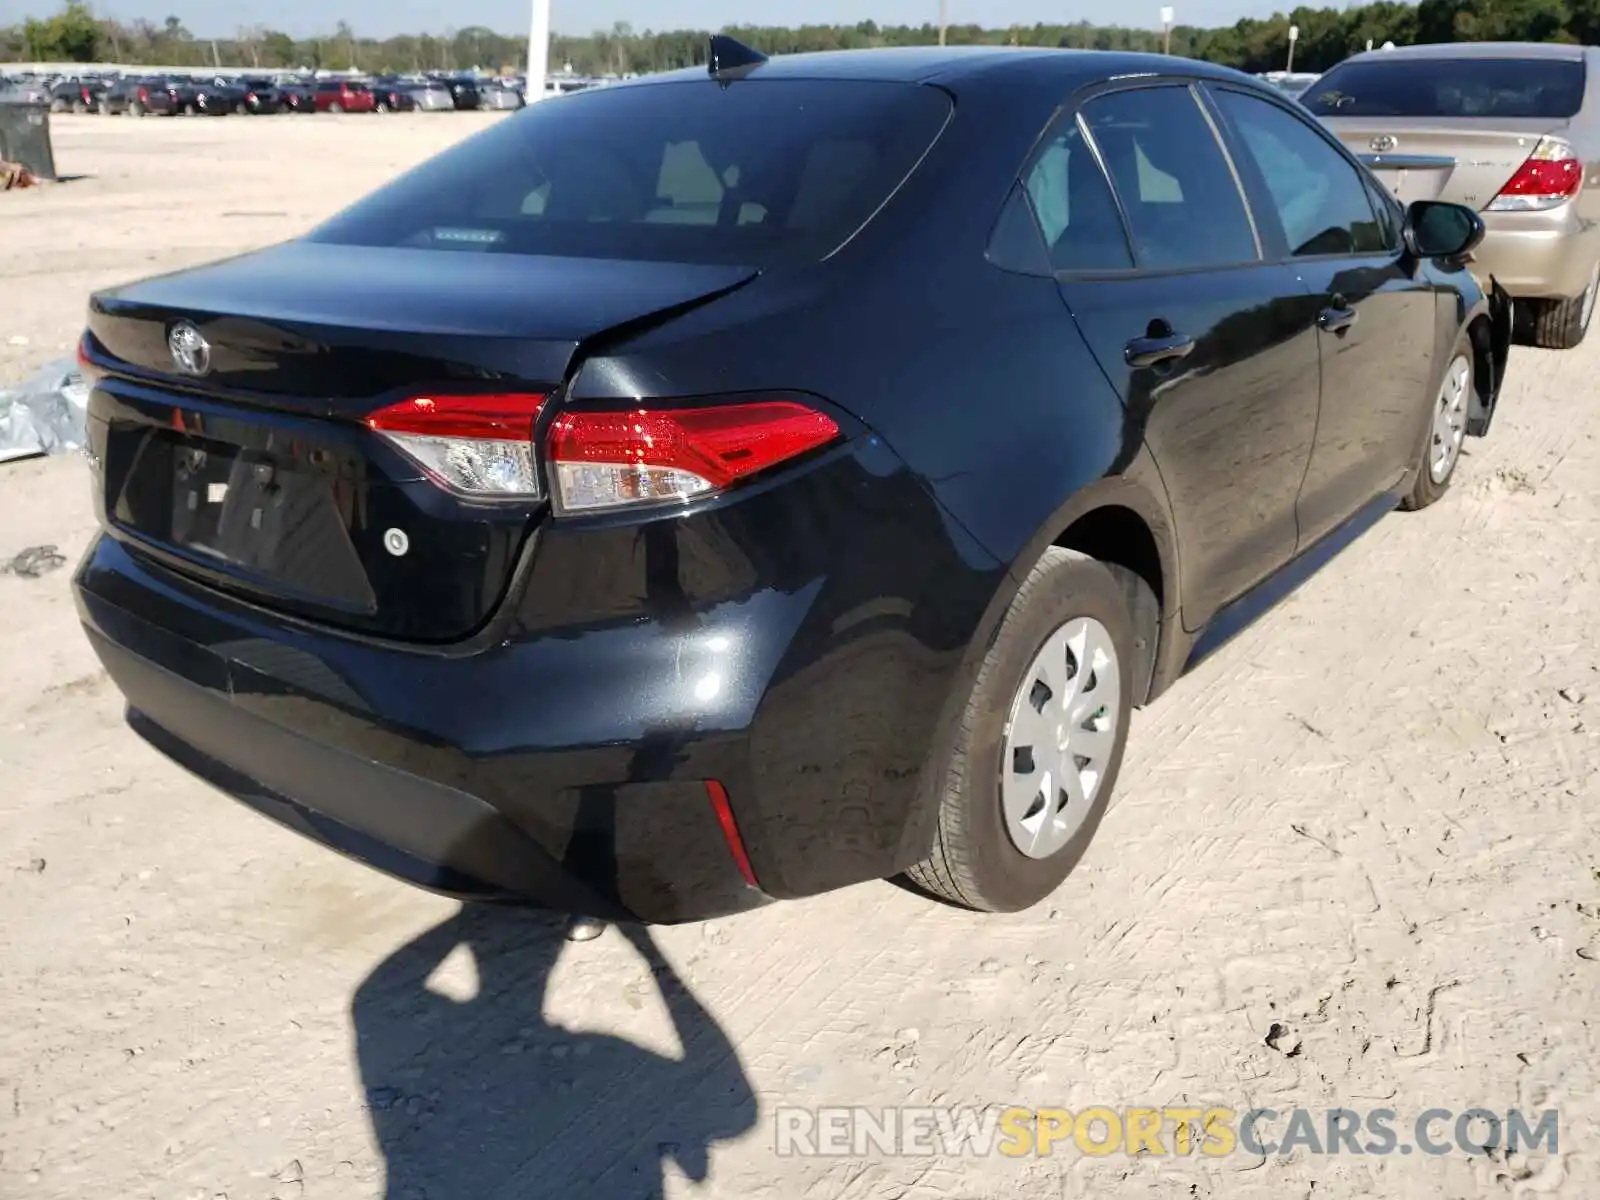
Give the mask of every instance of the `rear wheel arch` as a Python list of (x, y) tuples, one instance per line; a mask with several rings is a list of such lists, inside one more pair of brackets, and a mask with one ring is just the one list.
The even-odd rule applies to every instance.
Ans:
[[(1176, 540), (1163, 485), (1148, 452), (1143, 449), (1125, 474), (1105, 477), (1077, 493), (1048, 520), (1012, 564), (1012, 575), (1019, 585), (1049, 548), (1058, 547), (1092, 558), (1111, 569), (1122, 584), (1137, 638), (1133, 696), (1135, 706), (1152, 700), (1158, 689), (1155, 681), (1166, 676), (1159, 668), (1171, 649), (1172, 633), (1182, 627), (1176, 616), (1179, 606), (1179, 565)], [(1003, 616), (1009, 595), (999, 609)]]
[(1100, 563), (1111, 571), (1121, 587), (1135, 636), (1132, 678), (1135, 682), (1134, 703), (1143, 704), (1148, 698), (1160, 642), (1166, 581), (1161, 549), (1148, 523), (1136, 510), (1114, 503), (1092, 509), (1081, 516), (1053, 540), (1052, 545)]

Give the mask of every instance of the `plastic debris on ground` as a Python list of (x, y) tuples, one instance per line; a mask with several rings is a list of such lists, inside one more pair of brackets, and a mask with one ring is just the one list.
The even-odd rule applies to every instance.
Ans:
[(66, 557), (60, 553), (56, 544), (28, 547), (8, 561), (0, 562), (0, 575), (14, 575), (27, 578), (37, 578), (65, 565)]
[(86, 411), (88, 392), (74, 361), (67, 359), (54, 362), (13, 388), (0, 390), (0, 462), (46, 454), (63, 454), (80, 450), (86, 442)]

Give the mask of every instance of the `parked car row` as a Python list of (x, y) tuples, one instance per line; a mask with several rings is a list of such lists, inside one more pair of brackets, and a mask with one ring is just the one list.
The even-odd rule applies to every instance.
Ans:
[[(223, 74), (205, 76), (174, 72), (151, 75), (112, 76), (88, 74), (74, 77), (16, 80), (19, 98), (48, 102), (53, 111), (121, 115), (266, 115), (274, 113), (456, 111), (521, 109), (526, 103), (526, 80), (520, 77), (484, 77), (472, 73), (388, 74), (367, 78), (298, 76), (260, 77)], [(606, 82), (575, 76), (559, 76), (546, 83), (546, 95), (558, 95)]]

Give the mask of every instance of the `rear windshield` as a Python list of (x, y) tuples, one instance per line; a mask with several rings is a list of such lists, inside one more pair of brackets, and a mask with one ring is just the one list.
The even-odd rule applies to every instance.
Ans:
[(1585, 83), (1585, 67), (1582, 61), (1507, 58), (1397, 59), (1345, 63), (1328, 71), (1300, 98), (1315, 115), (1324, 116), (1449, 118), (1460, 117), (1568, 119), (1581, 108)]
[(309, 240), (336, 244), (757, 266), (821, 259), (852, 235), (902, 182), (940, 132), (951, 110), (947, 94), (931, 87), (874, 81), (744, 79), (724, 88), (709, 79), (589, 90), (555, 102), (533, 105), (415, 169), (312, 232)]

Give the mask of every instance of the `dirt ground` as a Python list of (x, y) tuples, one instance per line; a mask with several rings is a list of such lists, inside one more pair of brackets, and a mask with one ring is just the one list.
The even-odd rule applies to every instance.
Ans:
[[(77, 628), (63, 569), (36, 579), (0, 575), (0, 1196), (246, 1199), (711, 1196), (758, 1200), (1117, 1196), (1179, 1198), (1599, 1196), (1600, 769), (1600, 340), (1569, 354), (1519, 351), (1493, 436), (1471, 444), (1451, 496), (1423, 514), (1395, 514), (1136, 721), (1118, 800), (1081, 868), (1045, 906), (1011, 918), (955, 912), (883, 882), (700, 926), (566, 944), (548, 918), (468, 912), (349, 863), (262, 820), (172, 767), (123, 728), (119, 703)], [(57, 118), (58, 161), (76, 180), (0, 198), (0, 386), (71, 349), (90, 289), (287, 237), (492, 116), (165, 120)], [(781, 1105), (1167, 1106), (1396, 1109), (1401, 1125), (1428, 1108), (1559, 1109), (1559, 1150), (1525, 1157), (1363, 1155), (1087, 1156), (1066, 1145), (1051, 1156), (777, 1156), (774, 1128)], [(75, 458), (0, 465), (0, 561), (43, 542), (76, 559), (93, 529), (85, 471)]]

